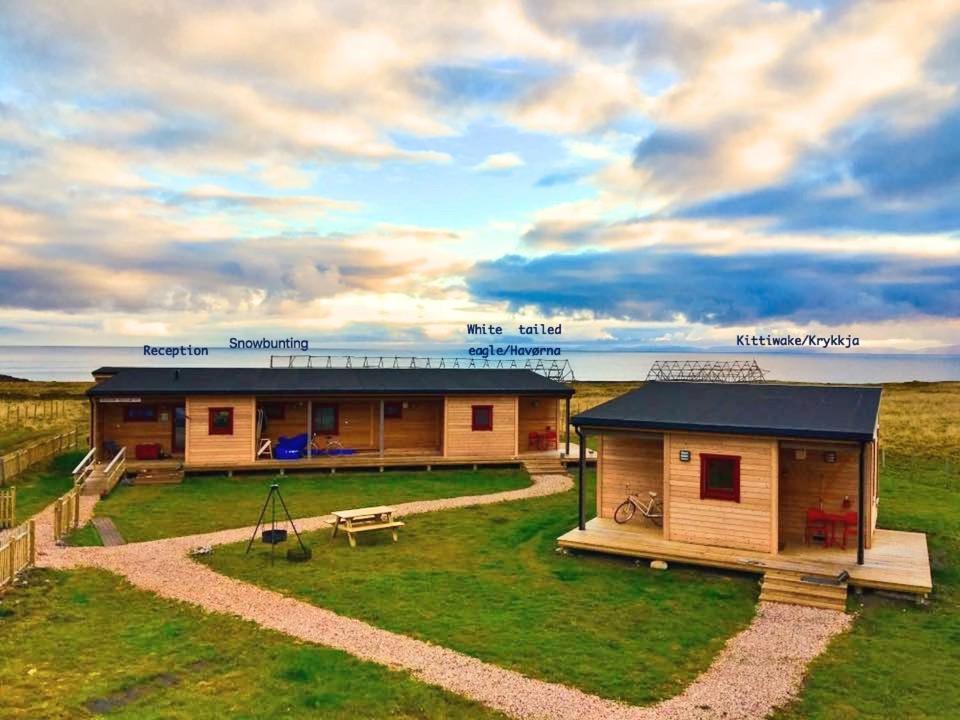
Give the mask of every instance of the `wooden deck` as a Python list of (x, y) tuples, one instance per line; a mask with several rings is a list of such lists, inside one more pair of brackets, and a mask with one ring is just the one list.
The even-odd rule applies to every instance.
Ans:
[(925, 534), (877, 529), (872, 548), (865, 552), (865, 565), (856, 565), (856, 549), (789, 546), (779, 554), (772, 554), (663, 540), (661, 529), (633, 524), (619, 525), (610, 519), (595, 518), (587, 523), (586, 530), (573, 529), (559, 538), (560, 547), (633, 557), (664, 560), (684, 564), (713, 567), (762, 574), (769, 570), (782, 570), (817, 575), (835, 576), (843, 570), (848, 571), (850, 586), (924, 595), (932, 589), (930, 566)]
[[(399, 451), (389, 451), (382, 456), (374, 451), (345, 455), (304, 458), (290, 460), (262, 459), (246, 463), (198, 464), (185, 464), (182, 459), (174, 458), (159, 460), (127, 460), (127, 472), (175, 469), (181, 467), (186, 472), (270, 472), (335, 471), (339, 469), (372, 470), (404, 468), (419, 469), (446, 467), (484, 466), (489, 467), (519, 466), (524, 460), (533, 457), (554, 457), (564, 464), (576, 464), (579, 450), (577, 444), (572, 444), (570, 457), (563, 457), (563, 446), (558, 450), (523, 453), (517, 456), (491, 457), (482, 456), (468, 457), (444, 457), (438, 453)], [(596, 453), (590, 450), (587, 461), (590, 465), (596, 462)]]

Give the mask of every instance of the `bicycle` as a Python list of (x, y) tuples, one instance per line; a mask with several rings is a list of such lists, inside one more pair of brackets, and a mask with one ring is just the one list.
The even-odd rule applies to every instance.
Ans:
[(618, 506), (614, 513), (614, 520), (619, 524), (624, 524), (631, 520), (638, 511), (655, 525), (661, 526), (663, 521), (663, 509), (657, 493), (649, 490), (649, 500), (644, 502), (636, 495), (628, 493), (628, 498)]

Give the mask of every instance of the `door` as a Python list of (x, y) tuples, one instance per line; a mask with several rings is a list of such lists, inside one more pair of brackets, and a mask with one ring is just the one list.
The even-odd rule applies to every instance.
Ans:
[(186, 424), (185, 405), (177, 405), (173, 407), (173, 423), (171, 447), (171, 454), (176, 455), (183, 455), (185, 450)]

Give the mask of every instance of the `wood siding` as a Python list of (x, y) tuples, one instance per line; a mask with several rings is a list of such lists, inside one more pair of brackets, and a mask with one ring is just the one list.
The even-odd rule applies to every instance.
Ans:
[(558, 426), (559, 418), (559, 400), (555, 398), (529, 397), (519, 397), (518, 429), (519, 451), (524, 452), (528, 450), (536, 451), (535, 447), (531, 448), (529, 444), (529, 432), (543, 433), (547, 427), (558, 432), (558, 444), (560, 435)]
[[(635, 494), (645, 501), (651, 491), (663, 496), (663, 438), (646, 435), (619, 433), (605, 433), (600, 436), (600, 446), (598, 456), (597, 495), (597, 516), (605, 518), (612, 518), (617, 507), (630, 494)], [(630, 523), (649, 524), (647, 520), (638, 514)]]
[[(820, 507), (821, 499), (823, 510), (831, 513), (856, 512), (858, 503), (859, 463), (859, 446), (851, 445), (804, 443), (798, 441), (785, 444), (780, 450), (780, 544), (803, 544), (807, 509)], [(872, 497), (876, 487), (872, 442), (865, 447), (865, 482), (867, 493), (865, 524), (867, 529), (866, 546), (870, 546), (875, 522)], [(828, 450), (837, 453), (837, 463), (828, 463), (823, 460), (823, 453)], [(795, 457), (798, 449), (805, 449), (806, 457), (802, 459)], [(849, 497), (849, 508), (843, 508), (843, 498)], [(848, 542), (848, 546), (856, 541), (852, 538)]]
[[(517, 446), (517, 398), (513, 396), (448, 396), (446, 404), (446, 432), (445, 455), (451, 457), (463, 456), (486, 457), (510, 457), (515, 455)], [(472, 409), (473, 405), (493, 405), (493, 431), (472, 431)]]
[[(174, 406), (183, 402), (181, 398), (158, 399), (140, 403), (96, 403), (96, 438), (95, 446), (101, 451), (105, 442), (112, 441), (116, 443), (118, 448), (127, 447), (129, 458), (135, 458), (135, 445), (160, 443), (163, 453), (167, 456), (171, 455)], [(132, 405), (151, 405), (157, 407), (157, 421), (130, 422), (124, 421), (124, 408)]]
[[(401, 418), (384, 418), (384, 439), (385, 451), (396, 450), (432, 452), (440, 452), (442, 445), (442, 423), (443, 405), (442, 400), (435, 398), (399, 398), (395, 400), (407, 405), (401, 408)], [(376, 401), (375, 418), (379, 420), (379, 401)]]
[[(255, 399), (251, 396), (193, 396), (186, 399), (186, 455), (185, 462), (190, 465), (199, 466), (226, 463), (248, 463), (253, 461), (255, 436)], [(229, 407), (233, 409), (233, 435), (209, 435), (208, 410), (212, 407)]]
[[(776, 450), (778, 442), (774, 439), (714, 434), (670, 433), (667, 474), (669, 483), (666, 512), (669, 518), (669, 536), (671, 540), (724, 547), (776, 552), (774, 537), (775, 518), (772, 509), (775, 505)], [(700, 498), (700, 453), (740, 456), (740, 502)], [(679, 453), (682, 449), (691, 451), (690, 462), (679, 461)]]

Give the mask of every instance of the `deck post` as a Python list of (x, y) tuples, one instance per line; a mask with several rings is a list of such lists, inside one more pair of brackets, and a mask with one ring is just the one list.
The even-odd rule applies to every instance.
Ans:
[(584, 478), (586, 455), (586, 435), (579, 426), (576, 430), (578, 436), (579, 448), (578, 481), (578, 526), (581, 531), (585, 531), (585, 506)]
[(857, 544), (857, 565), (864, 565), (865, 533), (865, 519), (864, 515), (865, 509), (865, 462), (864, 451), (865, 445), (862, 441), (859, 445), (859, 467), (858, 490)]
[(306, 449), (306, 459), (311, 459), (313, 455), (312, 448), (312, 427), (313, 423), (312, 418), (312, 400), (308, 399), (307, 403), (306, 424), (306, 434), (307, 438)]
[(570, 396), (567, 396), (565, 402), (566, 433), (565, 434), (566, 441), (565, 456), (569, 458), (570, 452)]
[(383, 399), (380, 399), (379, 404), (379, 453), (380, 457), (384, 457), (384, 440), (385, 404)]

